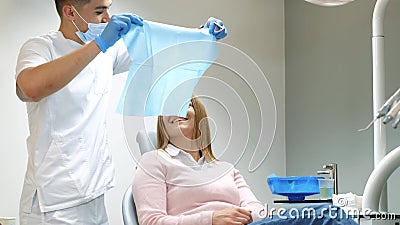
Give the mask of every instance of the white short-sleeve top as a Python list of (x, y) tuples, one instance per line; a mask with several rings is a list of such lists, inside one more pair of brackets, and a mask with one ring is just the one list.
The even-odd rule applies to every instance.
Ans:
[[(106, 53), (101, 53), (91, 62), (65, 87), (38, 102), (26, 102), (30, 134), (27, 139), (28, 163), (21, 200), (22, 210), (29, 212), (32, 199), (36, 191), (42, 213), (75, 206), (92, 200), (114, 186), (114, 168), (108, 145), (106, 127), (106, 115), (112, 79), (112, 75), (129, 70), (130, 60), (126, 48), (121, 40), (113, 47), (108, 49)], [(79, 49), (82, 45), (64, 37), (60, 31), (54, 31), (44, 35), (30, 39), (20, 48), (16, 69), (16, 78), (25, 68), (34, 67), (56, 59)]]

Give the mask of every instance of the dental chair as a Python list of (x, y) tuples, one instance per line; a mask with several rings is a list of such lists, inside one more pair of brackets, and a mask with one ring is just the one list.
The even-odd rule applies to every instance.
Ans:
[[(136, 210), (136, 208), (132, 192), (132, 185), (129, 185), (124, 194), (122, 201), (122, 213), (124, 225), (139, 225)], [(153, 131), (148, 131), (140, 130), (137, 134), (136, 138), (136, 142), (138, 143), (141, 155), (143, 155), (145, 152), (150, 151), (156, 149), (156, 133)]]

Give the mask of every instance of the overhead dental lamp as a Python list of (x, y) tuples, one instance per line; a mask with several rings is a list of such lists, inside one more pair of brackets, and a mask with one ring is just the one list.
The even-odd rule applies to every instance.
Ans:
[(355, 0), (304, 0), (306, 1), (313, 4), (323, 6), (338, 6), (346, 4)]

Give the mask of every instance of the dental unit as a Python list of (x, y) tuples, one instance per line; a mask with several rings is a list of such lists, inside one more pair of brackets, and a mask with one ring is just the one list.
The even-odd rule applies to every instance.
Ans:
[[(373, 92), (373, 112), (376, 113), (372, 122), (365, 128), (358, 131), (363, 131), (374, 125), (374, 137), (373, 141), (374, 159), (374, 169), (368, 179), (363, 193), (362, 208), (363, 212), (367, 210), (377, 213), (384, 212), (388, 212), (388, 202), (386, 182), (392, 174), (400, 165), (400, 146), (388, 152), (386, 148), (386, 131), (384, 126), (392, 121), (392, 127), (397, 128), (400, 123), (400, 87), (385, 103), (385, 74), (384, 51), (384, 41), (383, 22), (385, 12), (390, 0), (376, 0), (372, 18), (372, 40)], [(324, 6), (333, 6), (345, 4), (345, 2), (350, 2), (354, 0), (304, 0), (312, 3)], [(361, 220), (360, 224), (392, 224), (399, 225), (399, 217), (397, 214), (394, 220)]]

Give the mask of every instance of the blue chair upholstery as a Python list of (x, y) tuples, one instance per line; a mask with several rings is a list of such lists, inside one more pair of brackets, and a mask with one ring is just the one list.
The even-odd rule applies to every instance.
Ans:
[(155, 131), (149, 131), (139, 130), (136, 137), (136, 142), (138, 143), (141, 154), (142, 156), (145, 152), (149, 151), (157, 149), (156, 148), (156, 135)]
[[(124, 225), (139, 225), (136, 211), (136, 207), (133, 196), (132, 191), (132, 187), (133, 186), (129, 185), (124, 194), (122, 202), (122, 212)], [(153, 131), (148, 131), (140, 130), (137, 134), (136, 138), (136, 142), (138, 143), (141, 155), (143, 155), (145, 152), (150, 151), (156, 149), (156, 133)]]
[(137, 216), (135, 203), (133, 197), (132, 190), (132, 186), (130, 185), (125, 192), (123, 197), (122, 204), (122, 213), (123, 217), (124, 225), (139, 225)]

